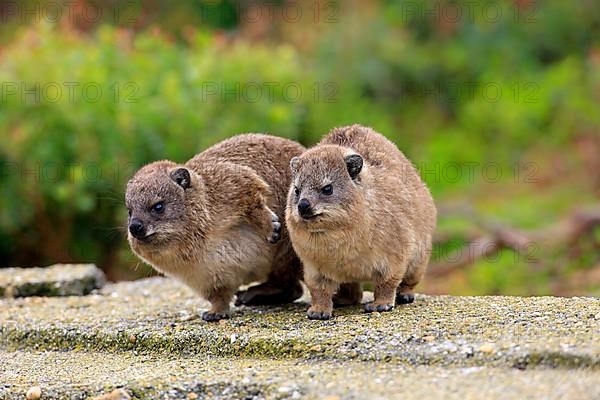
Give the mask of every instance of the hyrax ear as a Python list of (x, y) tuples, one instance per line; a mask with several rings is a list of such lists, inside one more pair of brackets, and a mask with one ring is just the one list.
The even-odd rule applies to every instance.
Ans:
[(361, 171), (363, 166), (363, 159), (360, 155), (356, 154), (351, 154), (344, 158), (347, 168), (349, 174), (351, 179), (355, 179)]
[(300, 158), (298, 157), (293, 157), (290, 161), (290, 167), (293, 174), (296, 174), (300, 165)]
[(185, 168), (178, 168), (173, 170), (170, 174), (171, 179), (180, 186), (184, 189), (188, 189), (191, 185), (191, 179), (190, 172)]

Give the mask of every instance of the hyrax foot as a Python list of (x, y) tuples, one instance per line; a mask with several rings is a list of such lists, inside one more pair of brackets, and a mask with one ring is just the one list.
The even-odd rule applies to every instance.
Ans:
[(211, 322), (216, 322), (223, 319), (228, 319), (231, 315), (227, 312), (215, 312), (207, 311), (202, 314), (202, 318), (204, 321)]
[(394, 307), (394, 304), (387, 303), (381, 304), (376, 303), (372, 302), (373, 303), (369, 303), (365, 304), (364, 308), (365, 312), (369, 313), (372, 312), (383, 312), (392, 311)]
[(313, 320), (327, 320), (331, 319), (332, 315), (332, 311), (327, 311), (315, 309), (312, 307), (307, 311), (307, 315), (308, 319)]
[(271, 219), (272, 231), (267, 240), (268, 240), (269, 243), (276, 243), (280, 240), (281, 236), (281, 223), (278, 216), (274, 213), (271, 210)]
[(396, 304), (409, 304), (414, 302), (415, 298), (414, 294), (404, 294), (398, 293), (396, 296)]
[(370, 303), (366, 304), (364, 308), (366, 312), (385, 312), (393, 310), (398, 285), (400, 280), (392, 276), (391, 278), (377, 277), (378, 279), (375, 280), (374, 301)]

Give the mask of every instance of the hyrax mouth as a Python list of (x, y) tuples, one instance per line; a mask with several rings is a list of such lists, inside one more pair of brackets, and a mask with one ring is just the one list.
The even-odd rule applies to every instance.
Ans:
[(152, 232), (144, 236), (136, 236), (131, 234), (129, 235), (131, 239), (137, 243), (142, 244), (148, 244), (156, 242), (156, 232)]
[(314, 220), (322, 215), (320, 214), (322, 213), (316, 213), (318, 214), (306, 215), (301, 215), (302, 220), (306, 221), (310, 221)]

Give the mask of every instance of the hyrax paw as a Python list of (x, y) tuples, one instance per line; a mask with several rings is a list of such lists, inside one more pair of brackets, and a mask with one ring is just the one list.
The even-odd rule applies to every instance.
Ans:
[(372, 312), (385, 312), (393, 310), (394, 306), (393, 304), (384, 304), (370, 303), (366, 303), (364, 307), (365, 312), (369, 313)]
[(415, 298), (414, 294), (397, 294), (396, 297), (396, 303), (399, 304), (409, 304), (414, 302)]
[(331, 319), (333, 313), (325, 311), (315, 310), (313, 310), (312, 308), (307, 311), (307, 315), (308, 319), (313, 320), (327, 320)]
[(268, 238), (268, 242), (271, 243), (276, 243), (280, 240), (281, 236), (281, 224), (277, 215), (271, 212), (272, 216), (271, 223), (272, 227), (272, 231)]
[(249, 290), (246, 290), (242, 291), (238, 291), (236, 294), (235, 302), (235, 306), (247, 305), (251, 303), (251, 299), (254, 297), (252, 293), (251, 294)]
[(213, 312), (207, 311), (202, 314), (202, 318), (204, 321), (211, 322), (216, 322), (220, 320), (229, 318), (230, 317), (229, 313), (225, 312)]

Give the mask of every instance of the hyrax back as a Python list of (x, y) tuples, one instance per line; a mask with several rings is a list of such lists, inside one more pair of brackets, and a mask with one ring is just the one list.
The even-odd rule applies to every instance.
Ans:
[(355, 125), (334, 129), (317, 145), (291, 161), (293, 175), (286, 211), (286, 220), (293, 246), (304, 265), (304, 277), (312, 297), (312, 304), (307, 316), (312, 319), (327, 319), (331, 317), (333, 305), (332, 298), (342, 282), (374, 281), (375, 301), (364, 306), (367, 311), (387, 311), (392, 309), (395, 303), (408, 303), (414, 300), (413, 290), (422, 278), (430, 256), (432, 235), (436, 222), (436, 209), (429, 191), (412, 165), (393, 143), (369, 128)]
[(287, 229), (282, 224), (287, 192), (291, 180), (290, 159), (302, 153), (304, 147), (287, 139), (257, 134), (244, 134), (224, 141), (202, 152), (183, 165), (168, 161), (158, 161), (143, 167), (127, 185), (126, 204), (130, 212), (128, 240), (134, 252), (157, 270), (182, 281), (211, 302), (211, 310), (202, 316), (207, 320), (217, 320), (228, 316), (229, 304), (240, 285), (258, 282), (264, 282), (238, 294), (238, 302), (245, 304), (267, 304), (293, 301), (301, 295), (301, 265), (290, 244)]

